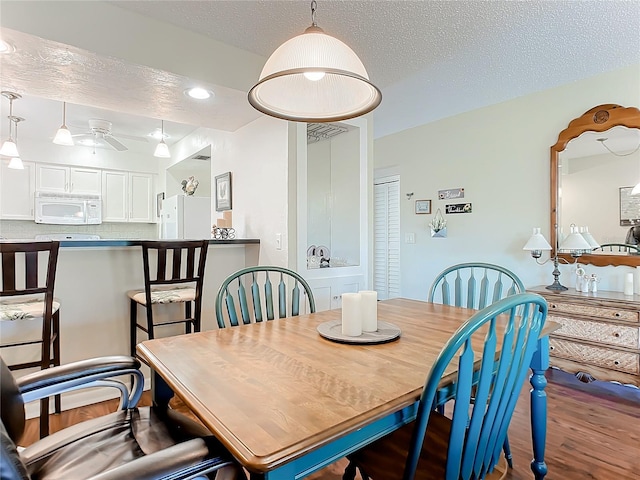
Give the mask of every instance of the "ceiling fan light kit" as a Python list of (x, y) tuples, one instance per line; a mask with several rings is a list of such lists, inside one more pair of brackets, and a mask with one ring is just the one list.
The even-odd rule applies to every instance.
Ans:
[(327, 34), (317, 26), (315, 19), (316, 1), (311, 1), (312, 25), (301, 34), (287, 41), (274, 51), (263, 67), (258, 83), (249, 91), (248, 100), (253, 107), (265, 114), (286, 120), (305, 122), (327, 122), (343, 120), (363, 115), (373, 110), (380, 104), (382, 96), (380, 90), (370, 82), (366, 69), (356, 54), (343, 42)]
[(154, 154), (155, 157), (164, 158), (170, 158), (170, 152), (168, 147), (164, 140), (164, 134), (163, 119), (161, 122), (161, 138), (162, 138), (156, 147)]
[(63, 121), (61, 127), (57, 131), (53, 141), (54, 145), (55, 144), (66, 146), (73, 146), (74, 142), (71, 133), (66, 125), (66, 102), (63, 102)]

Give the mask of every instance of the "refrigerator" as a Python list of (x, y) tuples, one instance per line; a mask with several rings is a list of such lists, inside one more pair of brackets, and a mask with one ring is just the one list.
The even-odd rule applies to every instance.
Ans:
[(180, 195), (176, 195), (163, 200), (161, 210), (161, 239), (211, 239), (212, 220), (211, 209), (211, 198)]

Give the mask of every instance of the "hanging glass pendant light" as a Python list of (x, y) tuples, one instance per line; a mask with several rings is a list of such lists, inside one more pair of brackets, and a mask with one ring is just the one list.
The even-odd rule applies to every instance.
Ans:
[(170, 152), (168, 147), (164, 140), (163, 120), (161, 120), (161, 139), (156, 148), (154, 154), (155, 157), (166, 158), (170, 158)]
[(330, 122), (356, 117), (370, 112), (381, 103), (381, 91), (370, 82), (366, 69), (356, 54), (345, 44), (339, 40), (326, 34), (317, 24), (315, 19), (317, 3), (313, 0), (311, 3), (312, 25), (301, 34), (285, 42), (272, 54), (263, 67), (258, 83), (249, 91), (248, 100), (253, 107), (268, 115), (287, 120), (307, 122)]
[(71, 133), (68, 129), (66, 125), (66, 102), (63, 102), (63, 121), (61, 127), (57, 131), (52, 143), (65, 146), (74, 146), (73, 137), (72, 139)]
[(1, 93), (4, 97), (9, 99), (10, 104), (9, 119), (9, 138), (6, 140), (4, 142), (0, 148), (0, 155), (11, 157), (20, 157), (17, 149), (17, 145), (12, 135), (12, 123), (14, 123), (12, 110), (13, 100), (21, 98), (19, 94), (7, 91), (2, 91)]
[[(24, 166), (22, 160), (17, 154), (16, 156), (12, 157), (7, 168), (19, 170), (23, 170)], [(10, 122), (15, 123), (15, 138), (16, 154), (17, 152), (18, 127), (18, 123), (25, 120), (24, 118), (10, 115)]]

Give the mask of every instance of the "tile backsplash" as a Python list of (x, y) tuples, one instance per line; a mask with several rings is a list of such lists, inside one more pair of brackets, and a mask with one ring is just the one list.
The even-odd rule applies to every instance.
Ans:
[(0, 220), (0, 236), (9, 239), (33, 239), (36, 235), (65, 233), (68, 234), (76, 233), (98, 235), (104, 239), (157, 239), (159, 224), (135, 223), (103, 223), (99, 225), (58, 225), (38, 224), (32, 221), (16, 220)]

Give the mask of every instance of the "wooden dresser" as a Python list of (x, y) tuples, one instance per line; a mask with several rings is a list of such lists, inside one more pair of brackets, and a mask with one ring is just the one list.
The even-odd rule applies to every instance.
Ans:
[(547, 300), (549, 307), (548, 319), (563, 325), (550, 335), (550, 361), (551, 365), (574, 374), (580, 379), (587, 382), (593, 379), (618, 382), (640, 387), (640, 295), (626, 296), (621, 292), (599, 291), (595, 293), (581, 293), (571, 289), (563, 292), (555, 292), (539, 286), (527, 290), (541, 295)]

